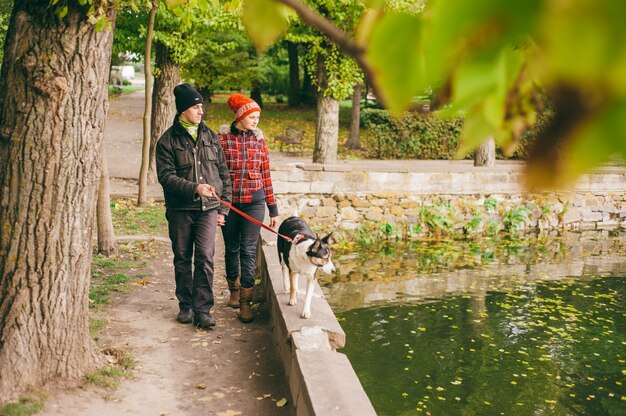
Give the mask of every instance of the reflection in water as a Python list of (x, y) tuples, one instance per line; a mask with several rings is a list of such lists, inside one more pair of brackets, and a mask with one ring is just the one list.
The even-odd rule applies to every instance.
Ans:
[(526, 283), (577, 276), (626, 275), (626, 233), (611, 235), (607, 232), (588, 232), (583, 234), (569, 232), (560, 238), (502, 239), (488, 239), (461, 241), (425, 241), (414, 243), (389, 243), (379, 246), (359, 249), (358, 254), (352, 253), (336, 256), (336, 272), (331, 281), (321, 279), (319, 283), (335, 312), (387, 303), (412, 302), (432, 298), (439, 298), (452, 294), (484, 294), (488, 291), (510, 291)]
[[(517, 264), (509, 257), (498, 266), (499, 254), (492, 256), (490, 262), (470, 268), (454, 269), (442, 263), (430, 275), (411, 265), (422, 265), (428, 250), (415, 250), (390, 257), (380, 257), (386, 271), (373, 274), (352, 265), (346, 275), (346, 264), (340, 256), (337, 280), (323, 287), (327, 297), (336, 311), (347, 336), (346, 352), (379, 415), (420, 414), (445, 415), (626, 415), (626, 277), (623, 234), (609, 238), (594, 236), (561, 244), (557, 251), (551, 243), (540, 256), (533, 256), (529, 250), (519, 250), (516, 258), (524, 258), (524, 264)], [(457, 253), (477, 251), (466, 243)], [(431, 244), (435, 253), (441, 249)], [(556, 264), (546, 261), (550, 256)], [(370, 251), (365, 257), (374, 257)]]

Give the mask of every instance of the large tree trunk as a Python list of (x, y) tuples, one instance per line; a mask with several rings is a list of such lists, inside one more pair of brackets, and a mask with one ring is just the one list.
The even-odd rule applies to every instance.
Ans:
[(495, 152), (495, 143), (494, 139), (490, 137), (481, 144), (476, 150), (474, 154), (474, 166), (478, 166), (491, 167), (495, 166), (495, 161), (496, 157)]
[(157, 8), (157, 1), (153, 0), (151, 9), (149, 15), (149, 19), (146, 36), (146, 41), (144, 57), (145, 79), (145, 101), (143, 121), (143, 132), (142, 155), (139, 177), (138, 197), (137, 206), (144, 206), (147, 202), (147, 195), (148, 173), (150, 154), (151, 115), (152, 107), (152, 81), (151, 58), (151, 50), (155, 19)]
[(346, 147), (354, 149), (358, 149), (361, 147), (360, 144), (359, 134), (360, 128), (360, 105), (362, 88), (362, 84), (357, 84), (354, 89), (353, 93), (352, 102), (351, 121), (349, 134), (348, 138), (346, 142)]
[(299, 106), (301, 102), (299, 58), (298, 51), (298, 45), (293, 42), (287, 42), (287, 46), (289, 63), (289, 81), (288, 104), (289, 107), (295, 107)]
[(157, 184), (157, 179), (155, 161), (155, 157), (156, 143), (163, 133), (171, 126), (176, 110), (173, 92), (174, 87), (180, 83), (179, 66), (172, 59), (170, 49), (160, 42), (155, 42), (156, 66), (157, 70), (154, 77), (154, 83), (152, 95), (152, 103), (151, 134), (148, 179), (148, 184)]
[(316, 130), (315, 145), (313, 156), (313, 163), (321, 163), (326, 164), (335, 163), (337, 158), (339, 119), (339, 101), (331, 97), (325, 97), (320, 94), (318, 100), (317, 113), (318, 113)]
[(92, 233), (100, 165), (101, 140), (106, 116), (107, 88), (113, 32), (106, 30), (97, 31), (88, 21), (84, 9), (68, 1), (69, 11), (62, 21), (58, 21), (47, 1), (24, 0), (15, 2), (5, 45), (0, 87), (0, 403), (15, 399), (30, 386), (38, 386), (53, 380), (78, 378), (102, 362), (97, 347), (89, 335), (89, 305), (88, 298), (92, 253)]
[(106, 155), (106, 149), (103, 144), (101, 151), (100, 160), (101, 158), (101, 168), (98, 191), (97, 206), (96, 212), (97, 220), (97, 241), (98, 253), (106, 255), (111, 255), (117, 251), (110, 204), (110, 195), (108, 165)]

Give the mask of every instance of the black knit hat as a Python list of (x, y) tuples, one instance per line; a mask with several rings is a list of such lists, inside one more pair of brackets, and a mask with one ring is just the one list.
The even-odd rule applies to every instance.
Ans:
[(186, 83), (184, 83), (176, 86), (173, 91), (174, 92), (176, 108), (178, 115), (193, 106), (203, 103), (203, 98), (201, 94), (190, 85)]

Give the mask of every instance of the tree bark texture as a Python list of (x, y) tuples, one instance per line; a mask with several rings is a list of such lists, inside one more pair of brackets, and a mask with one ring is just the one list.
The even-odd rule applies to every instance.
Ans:
[(152, 87), (151, 50), (157, 6), (156, 0), (153, 0), (151, 9), (149, 15), (149, 19), (146, 36), (146, 40), (144, 57), (145, 89), (145, 101), (143, 121), (143, 131), (142, 154), (139, 176), (138, 198), (137, 205), (143, 207), (147, 202), (148, 168), (149, 168), (151, 129), (152, 95)]
[(348, 138), (346, 142), (346, 147), (354, 149), (358, 149), (361, 147), (360, 142), (359, 136), (360, 128), (360, 105), (362, 90), (362, 85), (358, 83), (355, 87), (353, 92), (352, 103), (351, 120), (349, 134)]
[(293, 42), (286, 42), (287, 46), (289, 65), (289, 83), (288, 102), (288, 106), (293, 108), (299, 106), (301, 102), (300, 79), (299, 57), (297, 44)]
[(157, 180), (155, 160), (156, 143), (161, 136), (172, 124), (176, 111), (175, 102), (173, 92), (174, 87), (180, 83), (179, 67), (172, 59), (171, 52), (167, 46), (159, 42), (155, 42), (156, 67), (152, 97), (151, 141), (150, 142), (150, 155), (148, 177), (148, 184), (157, 184)]
[(339, 101), (331, 97), (326, 97), (319, 95), (317, 110), (318, 113), (316, 131), (315, 146), (313, 156), (313, 163), (331, 164), (336, 162), (338, 143), (339, 119)]
[(88, 21), (84, 10), (69, 1), (69, 12), (61, 22), (54, 15), (48, 1), (25, 0), (15, 2), (5, 45), (0, 87), (0, 403), (15, 399), (30, 385), (38, 386), (53, 380), (79, 378), (102, 363), (96, 346), (89, 334), (89, 289), (92, 254), (92, 233), (100, 166), (100, 150), (107, 105), (107, 84), (111, 55), (112, 31), (98, 31)]
[(496, 157), (495, 152), (495, 143), (494, 139), (490, 137), (482, 143), (476, 150), (474, 154), (474, 166), (492, 167), (495, 166), (495, 161)]
[(339, 121), (339, 101), (329, 96), (325, 96), (324, 92), (328, 86), (328, 79), (326, 69), (321, 55), (317, 62), (317, 83), (320, 91), (317, 97), (317, 119), (315, 143), (313, 155), (313, 163), (320, 163), (327, 164), (336, 162), (338, 145)]
[(108, 166), (106, 155), (106, 149), (103, 144), (100, 155), (101, 165), (96, 212), (97, 220), (97, 250), (99, 254), (109, 255), (113, 254), (117, 251), (110, 202), (110, 192)]

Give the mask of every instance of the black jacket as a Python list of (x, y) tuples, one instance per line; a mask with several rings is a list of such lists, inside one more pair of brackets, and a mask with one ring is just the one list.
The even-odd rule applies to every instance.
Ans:
[(195, 142), (176, 116), (173, 124), (159, 139), (156, 145), (156, 163), (158, 179), (163, 188), (165, 204), (168, 209), (183, 210), (208, 210), (219, 208), (219, 213), (228, 214), (229, 209), (214, 198), (206, 197), (196, 194), (197, 185), (201, 183), (212, 185), (221, 199), (231, 204), (232, 197), (232, 189), (229, 172), (221, 146), (217, 135), (202, 122), (198, 127), (198, 138)]

